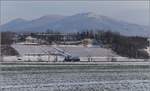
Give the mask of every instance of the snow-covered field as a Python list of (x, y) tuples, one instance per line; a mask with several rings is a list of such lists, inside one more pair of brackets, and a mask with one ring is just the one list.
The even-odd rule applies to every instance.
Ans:
[(118, 57), (118, 55), (117, 55), (110, 50), (108, 49), (97, 47), (94, 46), (92, 47), (75, 46), (67, 46), (61, 45), (57, 46), (51, 45), (53, 46), (43, 45), (27, 45), (17, 44), (13, 44), (12, 47), (18, 51), (20, 55), (35, 54), (43, 54), (47, 55), (50, 51), (52, 53), (56, 53), (58, 52), (55, 48), (62, 50), (65, 52), (75, 55), (82, 57), (92, 56), (101, 57), (113, 56)]
[[(3, 60), (6, 61), (51, 61), (51, 62), (55, 61), (56, 57), (56, 55), (50, 55), (52, 52), (52, 54), (56, 54), (59, 53), (57, 49), (58, 49), (65, 52), (63, 53), (71, 54), (73, 56), (77, 56), (79, 57), (81, 61), (89, 61), (90, 58), (90, 61), (111, 61), (113, 57), (114, 58), (116, 58), (113, 60), (118, 61), (146, 61), (143, 59), (130, 59), (125, 57), (121, 57), (115, 54), (115, 53), (108, 49), (103, 48), (96, 46), (88, 47), (84, 47), (80, 45), (79, 46), (71, 45), (66, 45), (68, 46), (62, 45), (58, 45), (60, 46), (54, 45), (49, 46), (47, 45), (29, 45), (17, 44), (13, 44), (12, 47), (19, 52), (20, 56), (19, 57), (15, 56), (3, 56)], [(63, 61), (64, 60), (64, 56), (57, 56), (57, 60), (59, 61)], [(19, 59), (21, 60), (18, 60)]]
[[(79, 46), (71, 45), (66, 45), (68, 46), (62, 45), (44, 45), (31, 45), (17, 44), (13, 44), (12, 46), (15, 50), (19, 52), (19, 56), (4, 56), (2, 57), (3, 61), (14, 62), (19, 61), (47, 61), (54, 62), (57, 58), (57, 61), (62, 62), (64, 60), (64, 56), (57, 55), (57, 56), (54, 54), (60, 54), (58, 50), (60, 50), (64, 52), (64, 53), (71, 54), (73, 56), (77, 56), (81, 59), (79, 60), (85, 62), (88, 61), (95, 61), (99, 62), (104, 61), (112, 61), (113, 58), (113, 61), (131, 61), (129, 62), (150, 61), (147, 59), (130, 59), (125, 57), (121, 57), (117, 55), (109, 49), (102, 48), (97, 46), (88, 47), (84, 47), (80, 45)], [(146, 50), (149, 54), (149, 48), (148, 48)]]
[[(109, 49), (101, 48), (97, 46), (84, 47), (80, 45), (79, 46), (75, 46), (74, 44), (74, 46), (70, 45), (66, 46), (62, 45), (57, 46), (55, 45), (47, 46), (49, 45), (31, 45), (17, 44), (13, 44), (12, 47), (19, 52), (20, 56), (20, 57), (5, 56), (3, 59), (5, 62), (5, 60), (7, 61), (12, 60), (13, 57), (13, 61), (17, 61), (18, 59), (18, 58), (22, 60), (20, 61), (29, 61), (27, 60), (34, 61), (42, 60), (45, 61), (54, 61), (55, 57), (56, 56), (52, 55), (50, 56), (52, 57), (48, 58), (50, 55), (51, 54), (56, 54), (60, 52), (56, 49), (58, 49), (62, 51), (64, 51), (64, 53), (71, 54), (73, 56), (77, 56), (83, 61), (88, 61), (88, 58), (91, 57), (92, 57), (93, 62), (94, 61), (106, 61), (108, 60), (108, 56), (113, 57), (120, 57), (114, 53), (110, 50)], [(58, 61), (62, 61), (64, 58), (65, 57), (59, 56), (58, 57)]]
[[(14, 56), (3, 56), (3, 59), (2, 57), (3, 62), (32, 62), (30, 61), (34, 62), (32, 61), (37, 62), (44, 62), (45, 60), (45, 62), (49, 61), (50, 62), (54, 62), (56, 59), (56, 57), (54, 56), (42, 55), (44, 56), (18, 56), (20, 57)], [(59, 62), (64, 60), (64, 57), (60, 56), (57, 57), (57, 58)]]
[(49, 65), (52, 67), (48, 68), (39, 70), (38, 66), (37, 69), (27, 70), (20, 70), (22, 68), (19, 68), (19, 70), (10, 71), (5, 70), (0, 72), (0, 91), (150, 91), (150, 67), (148, 66), (138, 66), (130, 67), (132, 66), (127, 67), (121, 66), (112, 66), (112, 68), (109, 64), (107, 67), (103, 65), (95, 65), (91, 66), (85, 65), (78, 67), (80, 66), (68, 66), (68, 67), (64, 65), (63, 67), (54, 65)]
[(115, 53), (108, 49), (103, 48), (96, 46), (88, 47), (84, 47), (80, 45), (79, 46), (71, 45), (66, 45), (68, 46), (62, 45), (44, 45), (31, 45), (17, 44), (13, 44), (12, 46), (17, 52), (18, 50), (19, 56), (4, 56), (2, 57), (3, 61), (13, 62), (14, 61), (46, 61), (54, 62), (56, 60), (56, 56), (58, 61), (60, 62), (64, 60), (64, 56), (57, 55), (57, 56), (55, 54), (59, 54), (59, 51), (56, 49), (58, 49), (64, 52), (64, 53), (71, 54), (73, 56), (78, 56), (80, 59), (80, 61), (111, 61), (113, 57), (114, 62), (115, 61), (146, 61), (143, 59), (130, 59), (125, 57), (121, 57), (115, 54)]

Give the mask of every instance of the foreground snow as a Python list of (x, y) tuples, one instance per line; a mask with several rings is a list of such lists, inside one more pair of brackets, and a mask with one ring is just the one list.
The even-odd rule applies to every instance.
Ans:
[(97, 91), (101, 90), (104, 91), (102, 90), (117, 91), (146, 91), (150, 90), (150, 80), (131, 80), (133, 81), (129, 80), (130, 81), (126, 80), (125, 80), (126, 81), (110, 81), (94, 82), (85, 82), (75, 83), (77, 82), (73, 83), (61, 83), (45, 84), (41, 84), (27, 85), (23, 85), (13, 86), (15, 85), (9, 86), (4, 86), (2, 87), (3, 91), (20, 91), (21, 88), (21, 90), (36, 91), (34, 90), (39, 91), (43, 90), (46, 91), (50, 91), (48, 90), (55, 91), (71, 91), (69, 90), (74, 91), (94, 91), (92, 90)]
[(135, 68), (125, 68), (121, 66), (116, 69), (116, 67), (109, 68), (109, 67), (104, 68), (100, 66), (99, 67), (95, 65), (96, 66), (85, 68), (78, 68), (78, 65), (77, 67), (67, 68), (67, 66), (64, 66), (64, 68), (59, 69), (60, 65), (56, 67), (57, 66), (50, 65), (53, 67), (46, 70), (33, 69), (31, 70), (11, 71), (1, 71), (0, 74), (0, 89), (3, 91), (150, 91), (150, 72), (149, 67), (145, 67), (141, 68), (138, 66)]

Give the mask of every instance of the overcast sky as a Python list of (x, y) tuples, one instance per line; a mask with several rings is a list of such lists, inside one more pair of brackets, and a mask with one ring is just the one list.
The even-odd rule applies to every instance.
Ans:
[(1, 23), (3, 24), (11, 20), (18, 18), (22, 18), (27, 20), (31, 20), (45, 15), (55, 14), (66, 15), (72, 15), (78, 13), (93, 12), (102, 15), (108, 16), (119, 20), (123, 20), (129, 22), (138, 24), (143, 25), (148, 25), (149, 23), (149, 1), (1, 1)]

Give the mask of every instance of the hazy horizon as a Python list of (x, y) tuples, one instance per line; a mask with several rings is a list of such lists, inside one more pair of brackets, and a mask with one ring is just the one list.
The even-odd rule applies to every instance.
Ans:
[(106, 16), (119, 20), (125, 21), (131, 23), (142, 25), (149, 25), (149, 1), (1, 1), (1, 23), (3, 24), (8, 22), (17, 18), (21, 18), (27, 20), (31, 20), (47, 15), (61, 15), (68, 16), (73, 15), (78, 13), (93, 12), (97, 14)]

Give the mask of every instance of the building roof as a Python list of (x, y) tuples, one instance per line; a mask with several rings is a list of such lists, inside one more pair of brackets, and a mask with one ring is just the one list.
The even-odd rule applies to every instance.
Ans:
[(37, 39), (30, 36), (29, 36), (25, 38), (27, 39), (25, 40), (32, 40)]

